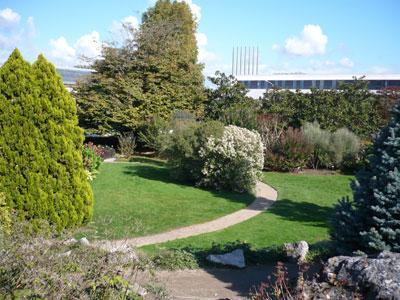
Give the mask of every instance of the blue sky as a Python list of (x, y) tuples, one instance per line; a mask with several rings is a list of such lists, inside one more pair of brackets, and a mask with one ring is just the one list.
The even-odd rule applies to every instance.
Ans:
[[(364, 74), (369, 73), (400, 73), (400, 41), (399, 37), (400, 19), (398, 15), (400, 8), (400, 0), (338, 0), (332, 1), (310, 0), (306, 1), (282, 0), (278, 1), (260, 0), (234, 1), (230, 0), (180, 0), (188, 2), (199, 22), (198, 39), (200, 50), (200, 60), (206, 64), (205, 73), (210, 74), (217, 70), (231, 72), (231, 55), (233, 46), (259, 46), (261, 55), (260, 73), (287, 72)], [(33, 60), (39, 53), (43, 53), (58, 66), (71, 66), (83, 63), (78, 59), (82, 55), (93, 57), (99, 56), (101, 42), (121, 38), (121, 22), (127, 22), (132, 26), (138, 26), (142, 14), (153, 0), (115, 0), (111, 1), (77, 0), (60, 1), (52, 0), (0, 0), (0, 60), (4, 61), (14, 47), (19, 47), (26, 59)]]

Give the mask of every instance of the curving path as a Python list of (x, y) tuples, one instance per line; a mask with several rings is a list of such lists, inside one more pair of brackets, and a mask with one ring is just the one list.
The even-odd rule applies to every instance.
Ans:
[(261, 213), (272, 205), (277, 198), (277, 191), (265, 183), (257, 182), (256, 187), (256, 199), (252, 204), (245, 208), (228, 215), (219, 218), (205, 223), (192, 225), (185, 227), (179, 228), (166, 232), (152, 235), (140, 237), (121, 240), (99, 241), (94, 243), (94, 245), (108, 251), (124, 250), (133, 247), (139, 247), (147, 245), (156, 244), (189, 237), (221, 230), (252, 218)]

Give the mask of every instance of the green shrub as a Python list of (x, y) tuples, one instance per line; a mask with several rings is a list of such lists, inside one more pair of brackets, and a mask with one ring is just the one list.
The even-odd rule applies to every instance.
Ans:
[(349, 165), (349, 162), (357, 162), (357, 155), (360, 150), (360, 141), (358, 137), (352, 132), (345, 128), (341, 128), (336, 131), (332, 134), (331, 141), (331, 151), (333, 158), (334, 163), (338, 168), (342, 168), (343, 164)]
[(299, 130), (290, 127), (285, 131), (280, 136), (269, 149), (264, 146), (264, 168), (268, 170), (281, 171), (292, 171), (297, 169), (301, 169), (307, 166), (310, 156), (312, 152), (312, 148), (303, 135)]
[(65, 88), (61, 79), (53, 65), (47, 62), (43, 56), (39, 56), (38, 60), (32, 66), (24, 61), (19, 51), (15, 50), (0, 69), (0, 185), (6, 197), (7, 203), (12, 209), (16, 209), (30, 219), (44, 219), (57, 226), (60, 230), (66, 227), (77, 226), (89, 221), (92, 216), (92, 191), (83, 164), (82, 155), (83, 131), (78, 126), (75, 101)]
[(356, 163), (360, 149), (360, 139), (353, 133), (345, 128), (341, 128), (332, 133), (327, 130), (321, 129), (318, 123), (314, 122), (315, 123), (307, 123), (302, 127), (302, 131), (308, 142), (313, 148), (313, 150), (310, 161), (311, 166), (316, 169), (321, 167), (330, 168), (345, 168), (349, 166), (351, 161)]
[(120, 154), (121, 154), (126, 158), (130, 158), (134, 155), (136, 146), (136, 139), (133, 133), (129, 132), (131, 133), (123, 133), (118, 136), (119, 147), (118, 147)]
[(383, 129), (375, 140), (369, 160), (369, 164), (364, 169), (357, 173), (355, 181), (352, 185), (354, 201), (344, 200), (340, 201), (336, 208), (332, 223), (332, 239), (342, 248), (350, 250), (359, 250), (370, 253), (386, 250), (400, 252), (400, 212), (399, 208), (400, 190), (400, 175), (399, 171), (400, 163), (400, 101), (394, 106), (392, 118), (389, 124)]
[(258, 118), (257, 120), (259, 109), (259, 105), (257, 100), (251, 99), (247, 99), (239, 103), (234, 103), (224, 110), (220, 114), (219, 120), (226, 125), (233, 125), (251, 130), (258, 130)]
[(214, 121), (210, 121), (202, 123), (197, 123), (192, 121), (184, 122), (182, 121), (178, 123), (175, 123), (175, 127), (171, 129), (167, 139), (165, 141), (162, 154), (168, 158), (168, 165), (171, 171), (172, 176), (177, 179), (194, 183), (198, 183), (202, 177), (202, 170), (204, 163), (204, 158), (201, 157), (199, 152), (201, 148), (211, 136), (216, 137), (222, 136), (224, 128), (220, 122)]
[(331, 138), (331, 132), (321, 129), (318, 123), (314, 122), (315, 123), (306, 123), (302, 128), (302, 132), (306, 139), (308, 143), (312, 146), (313, 150), (311, 155), (310, 162), (312, 168), (317, 169), (321, 167), (332, 167), (331, 162), (330, 144)]
[(157, 152), (161, 151), (163, 144), (163, 136), (168, 132), (169, 122), (157, 115), (154, 115), (141, 125), (138, 132), (138, 136), (140, 141), (147, 147)]
[(201, 169), (202, 176), (198, 184), (204, 186), (241, 192), (246, 191), (253, 191), (256, 183), (260, 177), (264, 162), (262, 141), (260, 135), (256, 132), (231, 125), (225, 127), (222, 137), (218, 137), (210, 136), (207, 140), (201, 147), (199, 154), (204, 163)]

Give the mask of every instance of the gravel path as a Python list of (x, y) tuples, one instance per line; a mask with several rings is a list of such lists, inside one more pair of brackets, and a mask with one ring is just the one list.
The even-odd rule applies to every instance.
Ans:
[(256, 200), (246, 208), (233, 213), (205, 223), (193, 225), (172, 230), (167, 232), (141, 237), (119, 240), (100, 241), (93, 243), (97, 246), (108, 251), (122, 250), (134, 247), (139, 247), (147, 245), (156, 244), (189, 237), (221, 230), (247, 220), (254, 217), (270, 207), (277, 198), (277, 191), (263, 182), (257, 182), (256, 187)]

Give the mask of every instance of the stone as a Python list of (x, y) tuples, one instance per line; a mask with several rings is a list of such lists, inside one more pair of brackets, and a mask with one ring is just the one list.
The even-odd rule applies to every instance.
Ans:
[(140, 297), (144, 297), (148, 293), (146, 289), (141, 286), (137, 283), (135, 282), (134, 284), (129, 286), (129, 290), (134, 293), (140, 296)]
[(60, 254), (59, 253), (59, 257), (69, 257), (71, 255), (72, 251), (71, 250)]
[(90, 244), (90, 243), (86, 237), (84, 237), (80, 239), (79, 242), (81, 245), (85, 246), (89, 246)]
[(76, 244), (78, 242), (75, 238), (71, 238), (69, 239), (65, 241), (64, 240), (64, 245), (68, 245), (67, 246)]
[(228, 253), (222, 254), (211, 254), (207, 256), (207, 260), (208, 260), (215, 263), (232, 266), (240, 268), (245, 268), (246, 266), (245, 262), (244, 253), (242, 249), (237, 249), (233, 251)]
[(363, 295), (368, 299), (400, 299), (400, 253), (395, 253), (384, 251), (378, 255), (373, 257), (363, 256), (358, 256), (354, 257), (344, 256), (339, 256), (330, 258), (325, 266), (324, 273), (325, 279), (333, 285), (338, 283), (346, 287), (358, 287)]
[(284, 246), (284, 252), (285, 250), (287, 256), (293, 260), (295, 262), (300, 263), (304, 262), (307, 255), (309, 251), (309, 247), (307, 242), (305, 241), (299, 241), (301, 242), (293, 243), (285, 243)]

